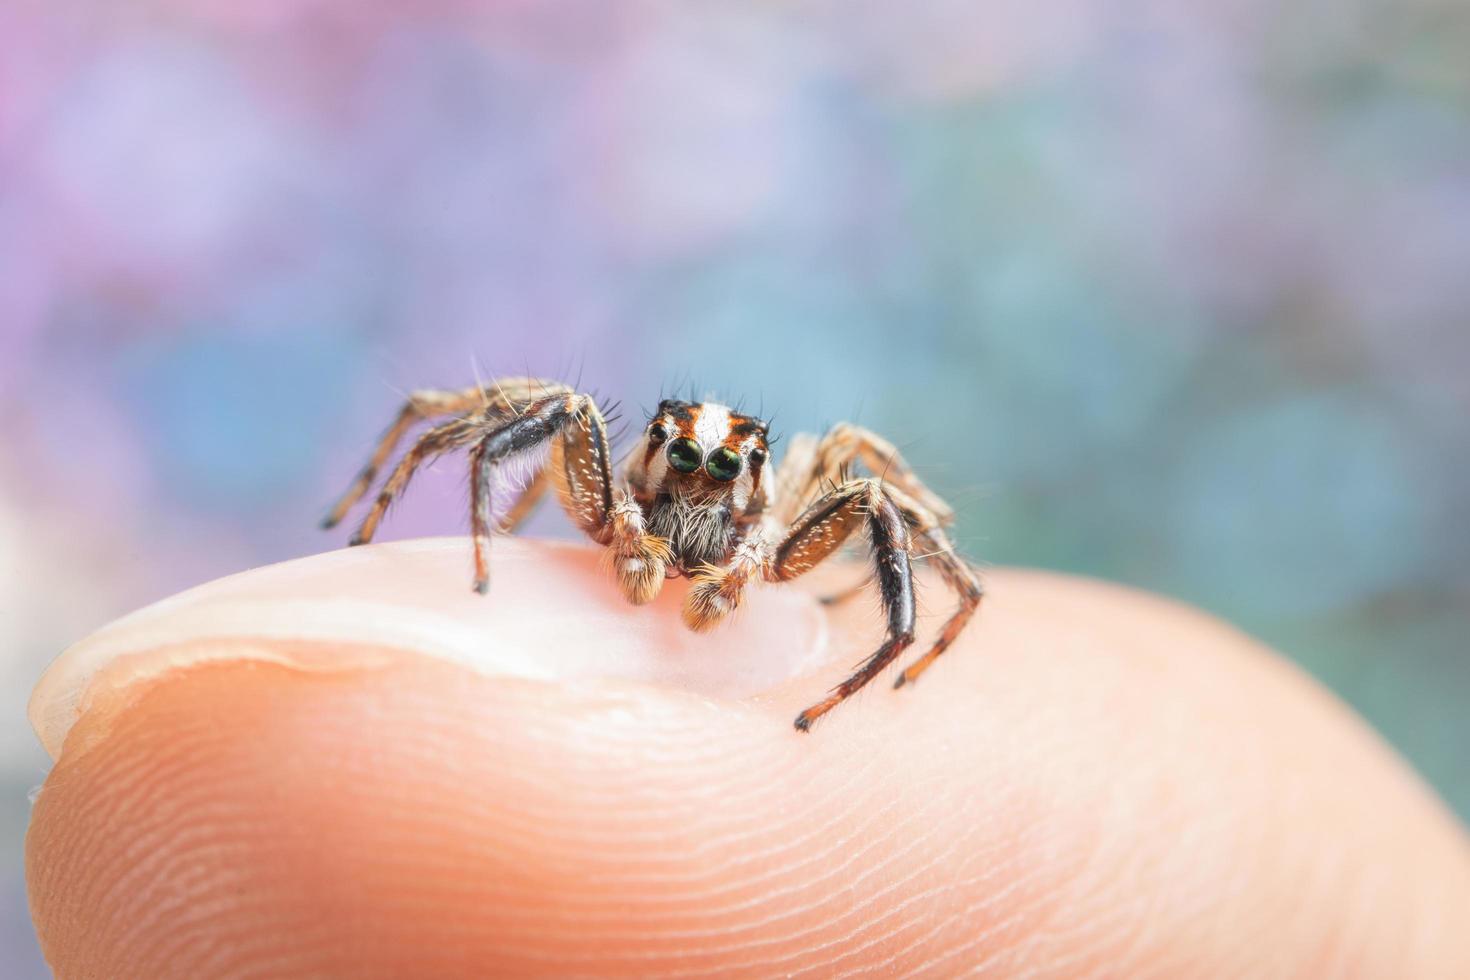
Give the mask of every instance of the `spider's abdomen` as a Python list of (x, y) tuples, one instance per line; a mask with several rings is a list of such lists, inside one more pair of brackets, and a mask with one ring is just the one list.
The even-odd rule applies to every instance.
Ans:
[(728, 502), (695, 503), (685, 498), (660, 494), (648, 509), (647, 527), (649, 532), (667, 540), (677, 567), (684, 572), (705, 564), (721, 565), (727, 561), (735, 544), (736, 529)]

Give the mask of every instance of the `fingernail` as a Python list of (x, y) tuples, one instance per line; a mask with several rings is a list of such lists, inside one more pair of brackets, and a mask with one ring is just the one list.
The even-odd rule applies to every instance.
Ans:
[(253, 570), (202, 585), (121, 618), (70, 647), (47, 669), (32, 694), (29, 717), (47, 751), (56, 759), (71, 726), (98, 697), (179, 669), (210, 661), (255, 659), (316, 671), (371, 669), (393, 661), (395, 651), (435, 657), (487, 674), (560, 681), (615, 679), (668, 687), (715, 699), (738, 700), (760, 694), (820, 665), (827, 648), (827, 620), (818, 602), (800, 590), (752, 587), (739, 613), (709, 635), (686, 630), (678, 614), (687, 583), (671, 579), (655, 602), (636, 608), (625, 603), (596, 548), (507, 538), (494, 541), (489, 595), (471, 591), (472, 566), (468, 539), (446, 538), (380, 544), (318, 555)]

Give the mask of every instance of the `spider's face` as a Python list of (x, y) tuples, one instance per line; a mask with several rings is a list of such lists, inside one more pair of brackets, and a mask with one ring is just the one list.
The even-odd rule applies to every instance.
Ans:
[(740, 508), (758, 491), (769, 454), (766, 425), (760, 420), (715, 403), (693, 403), (670, 399), (659, 403), (630, 462), (630, 477), (634, 485), (645, 490), (701, 500), (720, 499)]

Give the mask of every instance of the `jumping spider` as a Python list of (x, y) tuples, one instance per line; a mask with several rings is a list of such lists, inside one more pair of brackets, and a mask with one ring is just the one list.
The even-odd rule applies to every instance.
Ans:
[[(500, 463), (550, 444), (549, 465), (541, 466), (500, 523), (502, 531), (514, 530), (553, 483), (569, 517), (589, 538), (611, 550), (617, 581), (629, 603), (648, 603), (668, 577), (691, 578), (682, 619), (692, 630), (707, 631), (739, 606), (747, 582), (790, 582), (839, 550), (855, 531), (866, 526), (874, 561), (873, 574), (886, 616), (886, 640), (853, 674), (794, 720), (801, 731), (869, 682), (914, 642), (915, 604), (910, 561), (917, 557), (932, 563), (960, 601), (929, 650), (898, 675), (895, 688), (914, 680), (955, 640), (981, 601), (982, 589), (974, 571), (955, 551), (946, 531), (954, 512), (918, 480), (893, 446), (867, 429), (843, 422), (821, 437), (796, 435), (780, 467), (772, 467), (766, 422), (718, 404), (667, 400), (660, 402), (616, 480), (604, 418), (592, 397), (562, 383), (515, 377), (458, 391), (428, 390), (411, 394), (363, 469), (322, 523), (333, 528), (367, 491), (398, 442), (417, 421), (452, 416), (423, 433), (394, 468), (350, 543), (370, 542), (387, 509), (424, 461), (462, 446), (470, 449), (475, 590), (487, 592), (493, 491), (502, 481)], [(873, 476), (849, 479), (848, 469), (860, 461)]]

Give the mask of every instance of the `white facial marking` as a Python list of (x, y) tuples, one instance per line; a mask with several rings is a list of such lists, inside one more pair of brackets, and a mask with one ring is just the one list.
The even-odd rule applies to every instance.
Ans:
[(722, 443), (729, 434), (731, 422), (731, 413), (729, 407), (707, 402), (702, 405), (695, 424), (695, 439), (706, 453)]

